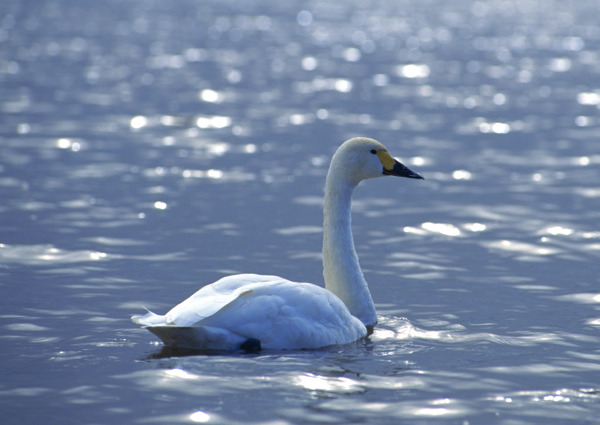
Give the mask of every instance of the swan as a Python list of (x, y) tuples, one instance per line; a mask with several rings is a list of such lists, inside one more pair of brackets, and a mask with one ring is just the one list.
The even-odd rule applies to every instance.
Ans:
[(384, 145), (373, 139), (358, 137), (345, 141), (332, 157), (326, 180), (324, 204), (323, 269), (325, 288), (313, 284), (293, 282), (277, 276), (250, 274), (239, 274), (225, 277), (202, 288), (164, 315), (158, 315), (149, 311), (144, 315), (135, 315), (131, 319), (159, 337), (167, 347), (201, 350), (234, 351), (241, 350), (253, 352), (263, 349), (313, 349), (334, 345), (351, 343), (370, 334), (377, 321), (376, 310), (358, 261), (351, 230), (351, 199), (354, 190), (362, 180), (388, 175), (418, 179), (424, 178), (392, 157)]

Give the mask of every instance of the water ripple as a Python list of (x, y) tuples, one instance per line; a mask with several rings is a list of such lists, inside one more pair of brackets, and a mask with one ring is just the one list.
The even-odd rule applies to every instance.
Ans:
[(108, 254), (104, 252), (85, 250), (73, 250), (71, 251), (57, 248), (51, 245), (12, 245), (0, 244), (0, 263), (42, 266), (50, 264), (67, 264), (85, 262), (94, 262), (117, 258), (118, 256)]

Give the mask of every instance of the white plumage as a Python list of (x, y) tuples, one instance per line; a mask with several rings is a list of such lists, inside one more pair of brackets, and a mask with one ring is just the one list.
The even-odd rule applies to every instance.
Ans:
[(323, 260), (326, 289), (312, 284), (294, 282), (275, 276), (242, 274), (225, 277), (203, 288), (162, 316), (150, 312), (142, 316), (133, 316), (132, 320), (156, 334), (166, 346), (207, 350), (269, 349), (308, 349), (353, 342), (367, 335), (367, 327), (372, 328), (376, 322), (376, 312), (367, 284), (360, 269), (351, 232), (350, 206), (353, 189), (364, 179), (388, 175), (421, 179), (423, 178), (392, 158), (383, 145), (375, 140), (364, 138), (353, 138), (341, 145), (332, 159), (327, 177), (325, 194)]

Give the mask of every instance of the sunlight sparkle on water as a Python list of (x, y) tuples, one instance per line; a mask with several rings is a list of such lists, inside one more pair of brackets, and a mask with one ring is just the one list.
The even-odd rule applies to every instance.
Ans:
[(231, 118), (226, 116), (204, 116), (196, 118), (196, 126), (200, 128), (206, 129), (211, 128), (219, 129), (229, 127), (232, 122)]
[(256, 153), (257, 151), (257, 146), (254, 144), (246, 144), (243, 148), (243, 150), (244, 152), (249, 154)]
[(220, 179), (224, 176), (224, 172), (222, 170), (214, 169), (210, 169), (208, 170), (185, 170), (182, 172), (182, 176), (187, 179), (188, 178), (203, 178), (216, 179)]
[(464, 170), (454, 170), (452, 174), (453, 179), (458, 180), (469, 180), (472, 178), (472, 174), (468, 171)]
[(205, 423), (209, 421), (210, 419), (210, 415), (206, 414), (207, 413), (201, 411), (197, 411), (190, 415), (189, 418), (192, 422), (199, 423)]
[(411, 79), (416, 78), (427, 78), (430, 74), (430, 67), (425, 64), (406, 64), (408, 65), (403, 65), (396, 67), (396, 72), (398, 76)]
[(179, 118), (175, 116), (169, 115), (162, 115), (159, 120), (161, 125), (168, 126), (175, 126), (181, 124), (182, 120)]
[(360, 390), (360, 385), (355, 381), (345, 377), (329, 377), (310, 374), (305, 374), (296, 378), (296, 383), (308, 390), (317, 391), (337, 391), (346, 392)]
[(457, 227), (451, 224), (443, 223), (438, 223), (426, 222), (422, 223), (421, 227), (426, 230), (434, 233), (438, 233), (447, 236), (460, 236), (461, 232)]
[(200, 100), (211, 103), (219, 103), (223, 101), (224, 97), (222, 94), (214, 90), (209, 89), (205, 89), (200, 91), (199, 96)]
[(565, 57), (562, 57), (558, 58), (553, 58), (550, 62), (549, 67), (552, 71), (560, 73), (566, 72), (570, 70), (572, 66), (572, 63), (571, 59)]
[(546, 233), (551, 235), (555, 235), (567, 236), (573, 234), (573, 229), (567, 228), (560, 226), (551, 226), (541, 231), (541, 233)]
[(482, 122), (479, 126), (479, 131), (482, 133), (505, 134), (510, 132), (511, 128), (510, 124), (502, 122)]
[(528, 243), (516, 241), (506, 240), (501, 240), (499, 241), (493, 241), (486, 244), (488, 247), (505, 251), (526, 254), (542, 256), (557, 254), (559, 250), (554, 248), (548, 247), (544, 247)]
[(94, 260), (95, 261), (100, 260), (107, 257), (107, 254), (102, 252), (90, 252), (89, 256), (90, 258), (90, 260)]
[(446, 416), (453, 415), (460, 413), (455, 410), (447, 408), (441, 407), (428, 407), (424, 408), (420, 408), (413, 411), (415, 416), (430, 417)]
[(579, 104), (584, 105), (600, 105), (600, 93), (592, 92), (582, 92), (577, 95), (577, 100)]
[(352, 91), (353, 85), (353, 84), (350, 80), (344, 79), (339, 79), (335, 81), (334, 86), (336, 91), (344, 93), (348, 93), (348, 92)]
[(355, 62), (359, 61), (362, 55), (360, 50), (356, 48), (352, 47), (344, 49), (344, 50), (342, 55), (345, 60), (351, 62)]
[(431, 161), (427, 158), (418, 156), (410, 159), (409, 163), (412, 165), (417, 166), (423, 166), (431, 164)]
[(292, 114), (289, 118), (289, 122), (293, 125), (302, 125), (306, 123), (307, 123), (307, 115), (303, 114)]
[(185, 370), (175, 368), (175, 369), (164, 370), (164, 374), (168, 377), (183, 379), (189, 380), (192, 379), (197, 379), (198, 377), (197, 375), (184, 371)]
[(230, 148), (229, 144), (225, 143), (211, 143), (207, 146), (207, 150), (209, 154), (219, 156), (223, 155), (230, 150)]
[(140, 129), (146, 126), (147, 126), (149, 121), (147, 117), (143, 116), (139, 115), (141, 116), (136, 116), (130, 119), (130, 127), (133, 129)]
[(215, 169), (210, 169), (206, 171), (206, 176), (213, 179), (220, 179), (222, 176), (223, 178), (223, 171)]
[(318, 65), (318, 61), (315, 57), (311, 56), (306, 56), (308, 57), (303, 58), (301, 64), (301, 65), (304, 70), (311, 71), (316, 69)]
[(486, 230), (487, 226), (485, 224), (479, 223), (467, 223), (462, 226), (463, 228), (472, 232), (481, 232)]
[(59, 138), (56, 144), (58, 148), (63, 149), (69, 149), (73, 151), (74, 152), (78, 152), (81, 148), (81, 144), (78, 142), (71, 139), (65, 138)]

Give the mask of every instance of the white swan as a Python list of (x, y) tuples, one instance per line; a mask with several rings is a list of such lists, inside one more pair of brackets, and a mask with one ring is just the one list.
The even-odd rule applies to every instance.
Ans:
[(358, 261), (351, 231), (351, 198), (354, 189), (362, 180), (387, 175), (421, 179), (420, 175), (412, 171), (392, 157), (381, 143), (369, 138), (353, 138), (342, 144), (332, 158), (326, 181), (324, 209), (323, 265), (326, 289), (312, 284), (292, 282), (281, 277), (250, 274), (242, 274), (225, 277), (203, 288), (162, 316), (149, 312), (142, 316), (133, 316), (132, 321), (145, 327), (160, 338), (166, 346), (204, 350), (237, 350), (256, 351), (262, 348), (281, 349), (308, 349), (353, 342), (367, 335), (377, 321), (375, 307)]

